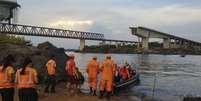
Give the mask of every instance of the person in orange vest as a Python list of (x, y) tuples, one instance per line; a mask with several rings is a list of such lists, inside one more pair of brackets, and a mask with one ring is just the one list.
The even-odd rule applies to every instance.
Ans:
[(97, 78), (99, 71), (99, 63), (97, 61), (97, 57), (93, 57), (92, 60), (91, 59), (87, 65), (87, 67), (86, 71), (88, 75), (88, 81), (90, 90), (90, 94), (93, 94), (93, 96), (98, 96), (96, 95), (97, 83)]
[(74, 60), (74, 56), (75, 55), (71, 54), (70, 53), (69, 58), (66, 63), (66, 67), (67, 77), (67, 85), (68, 91), (72, 94), (71, 92), (75, 92), (76, 88), (75, 89), (76, 85), (76, 81), (74, 77), (74, 73), (76, 72), (75, 67), (76, 69), (76, 65)]
[(126, 66), (122, 66), (124, 67), (121, 67), (120, 72), (120, 76), (121, 80), (124, 80), (122, 81), (129, 79), (130, 77), (128, 69), (127, 70)]
[(103, 62), (101, 68), (102, 76), (100, 86), (100, 97), (99, 97), (101, 100), (104, 94), (106, 90), (107, 92), (107, 99), (110, 99), (111, 94), (113, 86), (113, 80), (114, 74), (113, 74), (115, 70), (115, 65), (113, 61), (111, 60), (111, 56), (106, 56), (106, 58)]
[(51, 56), (47, 63), (46, 63), (47, 77), (45, 91), (45, 93), (49, 93), (49, 89), (51, 86), (51, 93), (55, 93), (56, 79), (56, 63), (54, 59), (54, 56)]
[(38, 101), (38, 94), (36, 90), (36, 86), (38, 82), (37, 73), (37, 71), (33, 68), (31, 66), (32, 61), (31, 60), (28, 56), (24, 61), (22, 65), (22, 68), (18, 69), (16, 73), (16, 80), (15, 78), (17, 88), (18, 88), (19, 101)]
[(11, 55), (9, 55), (4, 59), (3, 63), (0, 64), (0, 93), (2, 97), (2, 101), (13, 101), (14, 99), (13, 100), (14, 96), (14, 77), (13, 79), (14, 74), (14, 70), (12, 66), (12, 63), (14, 59)]

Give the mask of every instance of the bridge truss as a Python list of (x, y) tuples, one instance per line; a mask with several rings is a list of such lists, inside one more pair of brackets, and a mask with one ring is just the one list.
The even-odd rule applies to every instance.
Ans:
[(68, 30), (58, 29), (43, 27), (32, 26), (26, 25), (14, 24), (0, 23), (0, 33), (3, 34), (7, 34), (20, 35), (37, 36), (52, 37), (65, 38), (78, 39), (95, 40), (104, 40), (104, 34), (96, 33), (86, 32), (76, 31)]

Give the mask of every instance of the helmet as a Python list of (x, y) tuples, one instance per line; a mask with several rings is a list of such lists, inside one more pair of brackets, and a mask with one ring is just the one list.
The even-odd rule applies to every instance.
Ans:
[(92, 59), (97, 59), (97, 56), (93, 56)]
[(110, 54), (106, 54), (105, 56), (106, 58), (110, 57), (111, 59), (111, 55)]
[(74, 53), (73, 52), (69, 52), (67, 55), (70, 57), (75, 57)]

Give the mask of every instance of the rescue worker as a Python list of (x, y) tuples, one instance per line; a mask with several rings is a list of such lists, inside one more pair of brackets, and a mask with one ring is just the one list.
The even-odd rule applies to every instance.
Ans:
[(100, 86), (100, 98), (101, 100), (104, 94), (106, 90), (107, 93), (107, 99), (110, 99), (111, 94), (113, 86), (113, 75), (115, 74), (113, 74), (115, 70), (115, 66), (113, 61), (111, 60), (111, 56), (107, 55), (109, 56), (106, 56), (106, 58), (103, 62), (101, 68), (102, 76)]
[(76, 72), (75, 67), (76, 69), (76, 65), (74, 59), (74, 55), (72, 54), (69, 55), (69, 59), (66, 63), (66, 67), (67, 77), (67, 85), (68, 91), (72, 94), (71, 92), (75, 92), (76, 82), (75, 78), (74, 77), (74, 73)]
[(37, 71), (33, 68), (31, 67), (31, 63), (32, 63), (31, 59), (27, 57), (24, 61), (22, 65), (22, 68), (18, 69), (16, 73), (16, 85), (18, 89), (19, 101), (38, 101), (38, 95), (36, 89), (36, 85), (38, 82), (37, 75)]
[(45, 91), (45, 93), (49, 93), (49, 88), (51, 88), (51, 93), (55, 93), (56, 79), (56, 63), (54, 59), (54, 56), (51, 56), (47, 63), (46, 63), (47, 77)]
[(13, 79), (14, 74), (14, 70), (12, 66), (12, 63), (14, 59), (11, 55), (9, 55), (4, 59), (3, 63), (0, 64), (0, 93), (2, 97), (2, 101), (13, 101), (14, 99), (13, 100), (14, 96), (14, 77)]
[(92, 60), (91, 59), (87, 65), (87, 67), (86, 71), (88, 75), (88, 82), (90, 90), (90, 94), (94, 95), (92, 96), (97, 96), (96, 92), (97, 88), (97, 78), (99, 71), (99, 63), (97, 61), (97, 57), (93, 57)]
[(126, 80), (130, 78), (130, 75), (128, 69), (127, 70), (126, 66), (122, 66), (124, 67), (121, 67), (120, 72), (120, 76), (122, 81)]
[(131, 79), (135, 74), (135, 70), (131, 68), (131, 64), (130, 66), (129, 64), (128, 69), (130, 77)]

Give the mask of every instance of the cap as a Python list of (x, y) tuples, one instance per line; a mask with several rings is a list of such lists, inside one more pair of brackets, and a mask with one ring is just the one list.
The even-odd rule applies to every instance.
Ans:
[(66, 54), (70, 57), (74, 57), (75, 56), (73, 52), (70, 52)]

